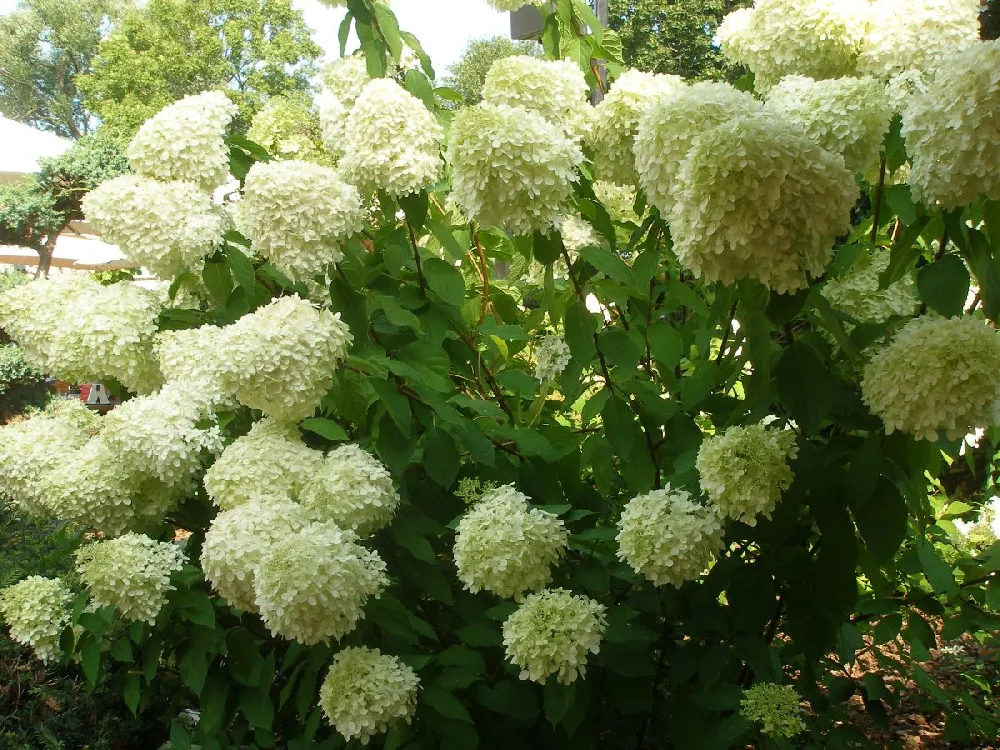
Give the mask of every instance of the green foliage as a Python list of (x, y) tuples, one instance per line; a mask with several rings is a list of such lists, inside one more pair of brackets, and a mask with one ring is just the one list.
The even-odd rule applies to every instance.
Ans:
[(1000, 38), (1000, 3), (996, 0), (986, 0), (983, 7), (981, 17), (981, 38), (985, 40), (990, 40)]
[(5, 396), (7, 392), (15, 388), (40, 382), (45, 376), (26, 361), (22, 349), (14, 344), (0, 344), (0, 396)]
[(14, 182), (0, 185), (0, 244), (11, 244), (41, 250), (51, 243), (65, 225), (66, 215), (58, 209), (54, 192), (33, 176), (29, 176)]
[(752, 5), (751, 0), (609, 0), (608, 25), (621, 35), (624, 60), (632, 67), (651, 72), (673, 74), (692, 79), (724, 79), (735, 80), (742, 73), (726, 61), (713, 41), (716, 29), (726, 14), (735, 9)]
[(476, 105), (482, 98), (482, 90), (487, 73), (494, 62), (504, 58), (519, 55), (528, 55), (537, 56), (541, 54), (540, 46), (536, 42), (511, 40), (505, 37), (496, 36), (471, 40), (458, 61), (448, 68), (448, 75), (443, 79), (443, 83), (459, 92), (466, 105)]
[(102, 43), (88, 73), (77, 78), (86, 105), (109, 127), (131, 136), (141, 123), (162, 107), (186, 95), (212, 89), (226, 89), (241, 108), (237, 126), (244, 132), (267, 96), (308, 89), (308, 81), (321, 51), (313, 41), (300, 11), (293, 8), (289, 0), (151, 0), (140, 7), (129, 9)]
[(90, 116), (83, 108), (76, 85), (76, 76), (87, 71), (109, 20), (115, 17), (121, 4), (119, 0), (19, 0), (17, 8), (9, 15), (0, 17), (0, 112), (10, 118), (75, 139), (91, 130)]

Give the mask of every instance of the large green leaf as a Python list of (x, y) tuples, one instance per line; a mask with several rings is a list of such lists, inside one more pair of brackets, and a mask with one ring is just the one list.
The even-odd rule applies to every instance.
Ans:
[(962, 314), (967, 297), (970, 284), (970, 274), (960, 256), (952, 254), (919, 269), (916, 276), (916, 282), (921, 298), (931, 309), (940, 314), (949, 317)]
[(445, 303), (457, 306), (461, 305), (465, 295), (465, 282), (460, 272), (451, 264), (438, 258), (428, 258), (423, 261), (422, 265), (425, 278), (430, 289), (438, 295)]
[(781, 401), (805, 433), (814, 432), (829, 411), (832, 400), (832, 393), (830, 377), (825, 365), (812, 347), (801, 341), (796, 341), (787, 348), (782, 355), (775, 370)]

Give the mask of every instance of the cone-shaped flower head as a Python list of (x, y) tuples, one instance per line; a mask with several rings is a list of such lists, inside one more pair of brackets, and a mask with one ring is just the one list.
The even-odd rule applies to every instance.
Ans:
[(336, 99), (347, 111), (351, 108), (371, 78), (368, 73), (365, 58), (361, 55), (357, 54), (336, 59), (324, 66), (320, 73), (320, 79), (323, 85), (324, 91)]
[(549, 335), (540, 339), (535, 350), (536, 365), (535, 370), (535, 377), (541, 384), (553, 383), (565, 369), (571, 358), (570, 348), (561, 335)]
[(488, 105), (517, 107), (536, 112), (574, 139), (581, 137), (589, 119), (590, 111), (587, 101), (588, 89), (583, 73), (578, 65), (568, 60), (560, 61), (550, 61), (527, 55), (516, 55), (495, 60), (486, 76), (482, 92), (483, 100)]
[(308, 98), (302, 95), (278, 95), (268, 100), (254, 116), (246, 138), (261, 146), (275, 159), (295, 159), (311, 162), (321, 162), (325, 158), (320, 145), (320, 121)]
[(68, 586), (59, 578), (47, 578), (35, 575), (0, 590), (0, 616), (8, 625), (11, 638), (18, 643), (32, 648), (36, 656), (44, 662), (53, 661), (61, 655), (60, 638), (64, 627), (70, 618), (70, 606), (73, 596)]
[(166, 383), (183, 385), (191, 400), (196, 400), (206, 410), (215, 407), (235, 408), (236, 404), (229, 365), (221, 355), (226, 345), (227, 329), (212, 325), (205, 325), (193, 329), (171, 330), (162, 331), (157, 334), (154, 346), (160, 368)]
[(760, 724), (762, 733), (773, 737), (792, 738), (802, 733), (806, 728), (802, 715), (799, 696), (791, 686), (771, 683), (757, 683), (745, 691), (740, 706), (740, 714), (747, 720)]
[(392, 520), (400, 499), (393, 485), (390, 473), (380, 461), (357, 445), (349, 444), (333, 449), (311, 472), (304, 480), (299, 502), (321, 521), (332, 521), (343, 528), (365, 535), (385, 526)]
[(883, 290), (879, 289), (879, 278), (889, 265), (890, 252), (880, 251), (861, 257), (849, 271), (841, 276), (826, 281), (821, 292), (834, 308), (863, 323), (882, 323), (894, 316), (908, 316), (913, 313), (917, 302), (910, 278), (903, 278)]

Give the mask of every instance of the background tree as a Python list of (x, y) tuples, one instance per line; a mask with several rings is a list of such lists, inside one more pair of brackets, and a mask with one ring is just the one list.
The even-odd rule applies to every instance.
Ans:
[(82, 105), (76, 85), (76, 76), (88, 69), (108, 23), (118, 14), (123, 3), (119, 0), (21, 0), (13, 13), (0, 17), (0, 112), (10, 118), (75, 139), (90, 130), (90, 119)]
[(608, 25), (621, 35), (625, 64), (645, 71), (672, 74), (694, 79), (716, 79), (736, 76), (737, 69), (726, 61), (713, 40), (717, 28), (726, 14), (737, 8), (751, 6), (750, 0), (609, 0)]
[(1000, 3), (995, 0), (986, 0), (982, 13), (981, 22), (981, 35), (983, 40), (990, 40), (1000, 38)]
[(517, 55), (532, 55), (537, 56), (541, 54), (541, 46), (535, 42), (511, 40), (500, 36), (471, 39), (459, 60), (449, 67), (444, 83), (461, 93), (466, 105), (476, 105), (482, 98), (481, 94), (487, 72), (494, 62), (500, 59)]
[(292, 7), (290, 0), (151, 0), (143, 7), (130, 9), (99, 48), (90, 72), (77, 79), (87, 106), (109, 125), (130, 136), (143, 121), (167, 104), (186, 95), (214, 88), (228, 88), (241, 109), (237, 127), (244, 131), (267, 96), (306, 89), (322, 50), (313, 42), (301, 12)]

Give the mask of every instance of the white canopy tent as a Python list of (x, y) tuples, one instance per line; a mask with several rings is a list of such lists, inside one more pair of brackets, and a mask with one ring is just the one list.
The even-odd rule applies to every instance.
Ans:
[(8, 119), (0, 115), (0, 182), (12, 182), (24, 176), (38, 171), (40, 159), (59, 156), (72, 146), (72, 141), (52, 133), (37, 130), (25, 124)]

